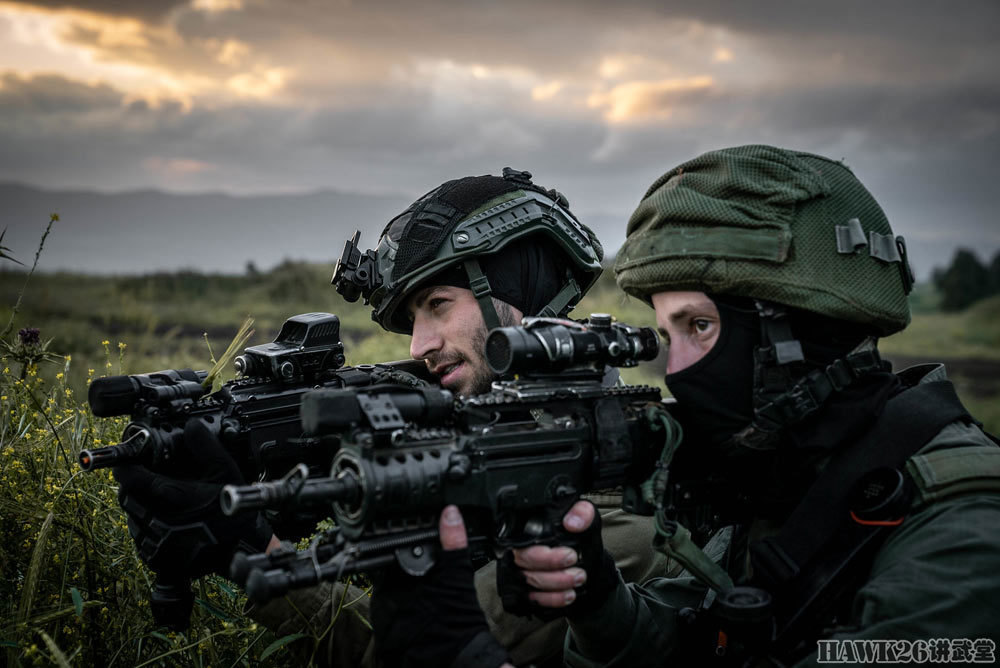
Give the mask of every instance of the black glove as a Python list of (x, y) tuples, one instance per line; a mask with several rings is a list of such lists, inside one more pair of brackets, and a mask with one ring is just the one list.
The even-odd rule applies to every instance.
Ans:
[(185, 424), (183, 444), (177, 460), (184, 462), (185, 477), (171, 477), (138, 465), (114, 467), (113, 474), (119, 484), (119, 503), (127, 514), (129, 530), (141, 559), (164, 580), (183, 580), (213, 573), (228, 576), (230, 563), (237, 549), (257, 553), (265, 549), (273, 532), (258, 512), (229, 517), (222, 513), (219, 498), (222, 487), (227, 484), (245, 484), (237, 466), (207, 425), (200, 418), (193, 418)]
[(490, 634), (486, 620), (476, 597), (468, 548), (451, 551), (442, 551), (436, 564), (427, 575), (420, 577), (406, 575), (394, 565), (377, 576), (371, 609), (377, 661), (381, 666), (407, 668), (431, 668), (458, 667), (496, 668), (509, 661), (507, 652)]
[(619, 579), (616, 565), (610, 554), (604, 550), (601, 535), (601, 517), (595, 506), (594, 522), (582, 533), (562, 533), (570, 539), (560, 544), (577, 550), (578, 559), (574, 566), (583, 569), (587, 576), (585, 584), (576, 589), (577, 598), (569, 605), (562, 608), (544, 608), (528, 598), (529, 592), (538, 590), (528, 585), (522, 570), (515, 564), (513, 550), (507, 550), (498, 562), (496, 572), (497, 586), (504, 608), (507, 612), (521, 616), (534, 616), (543, 619), (552, 619), (563, 616), (573, 619), (585, 616), (600, 607), (617, 585)]

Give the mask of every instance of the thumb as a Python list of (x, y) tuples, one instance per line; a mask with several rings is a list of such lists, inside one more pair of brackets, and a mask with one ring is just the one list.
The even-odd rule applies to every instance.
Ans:
[(441, 545), (444, 551), (451, 551), (463, 549), (468, 546), (468, 541), (464, 521), (458, 508), (454, 505), (449, 505), (443, 509), (439, 523), (439, 529)]

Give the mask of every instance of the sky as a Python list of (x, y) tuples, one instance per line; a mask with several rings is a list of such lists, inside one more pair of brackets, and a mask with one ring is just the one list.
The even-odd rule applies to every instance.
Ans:
[[(578, 217), (611, 221), (599, 231), (610, 251), (621, 245), (628, 216), (649, 184), (665, 171), (707, 150), (749, 143), (775, 144), (844, 159), (884, 206), (897, 233), (907, 236), (922, 274), (963, 245), (988, 260), (1000, 247), (995, 195), (1000, 177), (1000, 3), (995, 0), (728, 1), (724, 0), (504, 0), (347, 0), (278, 2), (262, 0), (0, 1), (0, 179), (47, 188), (117, 192), (149, 188), (186, 193), (213, 191), (241, 195), (329, 190), (417, 197), (447, 179), (469, 174), (498, 173), (506, 166), (529, 170), (537, 182), (565, 193)], [(385, 221), (365, 221), (370, 240)]]

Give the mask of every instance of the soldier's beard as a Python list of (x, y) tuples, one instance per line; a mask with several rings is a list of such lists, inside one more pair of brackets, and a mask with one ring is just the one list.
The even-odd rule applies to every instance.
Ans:
[[(482, 394), (490, 391), (493, 381), (497, 380), (497, 375), (490, 369), (485, 357), (485, 344), (488, 333), (485, 323), (481, 323), (472, 336), (472, 349), (477, 356), (475, 363), (467, 360), (474, 372), (470, 384), (470, 389), (464, 394), (471, 395)], [(519, 324), (519, 319), (513, 308), (509, 304), (494, 298), (493, 303), (497, 313), (500, 326), (505, 327), (515, 326)]]
[(476, 330), (472, 338), (472, 345), (477, 357), (474, 364), (470, 363), (470, 367), (474, 370), (468, 389), (464, 394), (471, 395), (482, 394), (490, 391), (493, 382), (497, 377), (492, 371), (487, 363), (484, 355), (487, 332), (485, 324)]
[[(472, 353), (477, 357), (473, 360), (467, 358), (465, 362), (473, 372), (467, 388), (461, 393), (466, 396), (471, 396), (477, 394), (484, 394), (490, 391), (497, 376), (486, 362), (486, 337), (489, 333), (486, 328), (486, 323), (482, 322), (471, 335)], [(493, 303), (501, 327), (513, 327), (520, 324), (520, 317), (511, 305), (498, 299), (494, 298)]]

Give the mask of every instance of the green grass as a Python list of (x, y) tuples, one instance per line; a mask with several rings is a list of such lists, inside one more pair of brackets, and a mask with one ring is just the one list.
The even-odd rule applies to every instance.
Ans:
[[(102, 373), (106, 363), (102, 341), (108, 341), (116, 356), (119, 343), (127, 345), (122, 371), (126, 373), (139, 373), (168, 368), (210, 368), (209, 344), (216, 356), (222, 353), (248, 314), (255, 319), (255, 333), (249, 345), (271, 341), (286, 318), (302, 312), (335, 311), (341, 320), (343, 338), (350, 364), (408, 357), (408, 338), (379, 330), (370, 320), (370, 310), (361, 303), (351, 304), (344, 302), (329, 283), (331, 268), (323, 266), (287, 263), (268, 273), (253, 277), (193, 274), (160, 274), (141, 277), (102, 277), (61, 274), (35, 275), (29, 282), (18, 318), (20, 326), (40, 327), (42, 339), (52, 338), (59, 351), (73, 355), (74, 363), (69, 381), (76, 390), (84, 390), (88, 368)], [(0, 271), (0, 302), (8, 306), (0, 309), (0, 322), (5, 322), (24, 282), (23, 272)]]
[[(190, 629), (181, 635), (154, 629), (147, 602), (153, 576), (137, 558), (109, 471), (84, 475), (75, 460), (81, 449), (118, 442), (125, 419), (95, 420), (83, 399), (89, 380), (96, 376), (182, 367), (209, 368), (212, 356), (202, 334), (206, 331), (215, 355), (220, 355), (248, 312), (258, 319), (255, 343), (270, 340), (287, 315), (331, 307), (318, 297), (329, 276), (324, 268), (287, 264), (261, 279), (185, 274), (130, 278), (35, 275), (28, 284), (12, 330), (38, 326), (51, 351), (58, 350), (54, 363), (33, 363), (25, 357), (32, 349), (16, 345), (16, 333), (7, 338), (12, 344), (0, 363), (0, 536), (0, 656), (0, 665), (21, 666), (67, 662), (79, 666), (227, 666), (256, 665), (267, 654), (267, 665), (298, 665), (280, 640), (242, 615), (245, 597), (224, 580), (210, 576), (196, 583), (196, 601)], [(367, 308), (341, 309), (349, 347), (367, 350), (374, 360), (406, 356), (406, 338), (393, 335), (372, 336)], [(24, 273), (2, 272), (0, 282), (7, 308), (0, 314), (0, 322), (6, 323), (25, 281)], [(329, 286), (323, 293), (327, 300), (337, 297)]]
[(950, 358), (975, 358), (987, 360), (1000, 360), (1000, 294), (978, 302), (963, 312), (945, 313), (939, 311), (925, 312), (915, 312), (910, 326), (902, 332), (884, 339), (880, 343), (880, 349), (886, 353), (946, 360)]
[[(252, 665), (276, 638), (241, 615), (245, 597), (222, 579), (209, 577), (196, 582), (196, 602), (190, 630), (184, 634), (164, 633), (153, 628), (147, 600), (153, 575), (139, 562), (116, 498), (116, 489), (108, 469), (85, 475), (75, 463), (80, 449), (117, 442), (125, 419), (96, 420), (66, 381), (73, 362), (61, 357), (53, 381), (47, 381), (33, 364), (24, 364), (15, 356), (6, 356), (0, 374), (0, 536), (0, 572), (0, 650), (3, 666), (46, 665), (54, 662), (90, 666), (187, 665)], [(291, 666), (285, 651), (276, 658)], [(109, 357), (107, 362), (117, 368), (117, 361)]]
[[(102, 277), (61, 274), (35, 275), (28, 285), (18, 319), (19, 326), (38, 326), (44, 339), (52, 337), (55, 348), (74, 357), (68, 385), (83, 393), (89, 368), (104, 374), (107, 362), (103, 341), (107, 340), (117, 366), (119, 343), (127, 345), (120, 372), (137, 373), (169, 368), (207, 368), (212, 365), (208, 346), (219, 355), (247, 315), (255, 317), (255, 333), (251, 345), (271, 340), (286, 317), (307, 311), (330, 311), (339, 315), (349, 364), (408, 358), (408, 337), (383, 332), (370, 320), (370, 310), (361, 303), (345, 303), (330, 285), (331, 265), (286, 263), (269, 272), (245, 276), (199, 274), (190, 272), (132, 277)], [(935, 309), (940, 297), (929, 283), (918, 284), (910, 298), (914, 320), (905, 331), (882, 340), (880, 347), (888, 357), (893, 355), (938, 360), (965, 358), (1000, 361), (1000, 297), (993, 297), (959, 313), (943, 313)], [(580, 318), (592, 312), (607, 312), (632, 325), (655, 325), (652, 308), (618, 290), (608, 270), (572, 314)], [(25, 282), (23, 271), (0, 271), (0, 303), (12, 305)], [(661, 364), (648, 363), (622, 372), (627, 382), (652, 384), (663, 388)], [(0, 309), (0, 323), (8, 318), (10, 306)], [(1000, 430), (1000, 422), (990, 424)]]
[[(147, 598), (151, 575), (137, 559), (108, 473), (80, 474), (74, 460), (79, 449), (115, 442), (124, 425), (121, 419), (95, 420), (83, 400), (88, 381), (95, 376), (188, 367), (204, 369), (224, 350), (248, 314), (256, 319), (254, 344), (271, 340), (286, 317), (302, 312), (329, 311), (339, 314), (349, 364), (407, 358), (409, 338), (386, 333), (372, 323), (368, 307), (344, 302), (329, 284), (331, 266), (288, 263), (272, 271), (252, 276), (205, 275), (187, 272), (136, 277), (100, 277), (63, 274), (34, 275), (28, 283), (13, 328), (38, 327), (56, 361), (31, 365), (11, 352), (0, 361), (0, 525), (4, 539), (0, 547), (0, 648), (5, 666), (40, 665), (65, 660), (72, 665), (254, 665), (278, 640), (241, 616), (242, 596), (222, 580), (208, 577), (198, 584), (193, 626), (187, 634), (164, 634), (151, 627)], [(936, 294), (926, 284), (915, 290), (913, 324), (904, 332), (882, 341), (885, 353), (930, 359), (969, 358), (1000, 361), (1000, 296), (981, 302), (963, 313), (945, 314), (935, 311)], [(632, 325), (655, 325), (652, 308), (617, 291), (609, 271), (573, 313), (607, 312)], [(959, 392), (974, 414), (995, 432), (1000, 432), (1000, 394), (972, 394), (958, 377)], [(0, 324), (6, 323), (26, 281), (24, 272), (0, 271)], [(628, 382), (662, 386), (663, 369), (655, 362), (622, 373)], [(268, 657), (269, 665), (294, 664), (284, 648)]]

